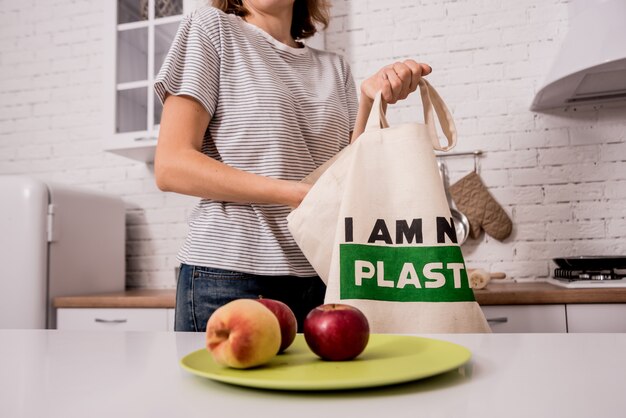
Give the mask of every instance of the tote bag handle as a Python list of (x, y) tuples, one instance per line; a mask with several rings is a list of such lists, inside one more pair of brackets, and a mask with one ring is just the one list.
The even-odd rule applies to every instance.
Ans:
[[(447, 151), (451, 149), (456, 145), (457, 135), (456, 127), (451, 114), (449, 110), (436, 90), (423, 77), (419, 83), (419, 87), (423, 106), (424, 118), (431, 140), (434, 149), (440, 151)], [(376, 95), (373, 104), (366, 126), (366, 130), (386, 128), (389, 127), (383, 107), (382, 96), (380, 90)], [(440, 125), (448, 143), (443, 147), (438, 138), (434, 118), (435, 113)]]

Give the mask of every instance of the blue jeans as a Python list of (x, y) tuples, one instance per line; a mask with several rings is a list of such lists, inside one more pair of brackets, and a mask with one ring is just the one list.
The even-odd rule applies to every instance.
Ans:
[(178, 280), (176, 298), (175, 325), (175, 331), (186, 331), (205, 332), (208, 319), (217, 308), (233, 300), (241, 298), (257, 298), (261, 296), (265, 298), (279, 300), (287, 304), (293, 311), (298, 322), (298, 332), (302, 332), (304, 319), (310, 310), (323, 303), (326, 287), (320, 277), (268, 276), (262, 276), (213, 268), (181, 264)]

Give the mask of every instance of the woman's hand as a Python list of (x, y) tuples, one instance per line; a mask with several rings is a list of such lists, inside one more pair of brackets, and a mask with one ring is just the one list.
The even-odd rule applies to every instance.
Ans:
[(408, 95), (416, 90), (421, 77), (432, 73), (432, 68), (426, 64), (418, 63), (411, 58), (402, 62), (398, 62), (384, 67), (371, 77), (362, 82), (361, 87), (361, 91), (362, 99), (367, 98), (372, 100), (379, 89), (382, 93), (382, 98), (386, 103), (393, 104), (400, 100), (406, 99)]
[(421, 77), (431, 73), (432, 69), (429, 65), (419, 63), (411, 59), (399, 62), (384, 67), (375, 74), (361, 83), (361, 95), (358, 112), (355, 125), (351, 137), (351, 142), (353, 142), (364, 132), (368, 116), (370, 113), (375, 95), (379, 90), (382, 92), (383, 106), (387, 103), (392, 104), (404, 99), (410, 94), (416, 90)]
[(293, 193), (291, 194), (292, 198), (291, 197), (290, 201), (286, 204), (293, 209), (297, 208), (308, 193), (312, 186), (310, 184), (299, 182), (292, 182), (293, 188)]

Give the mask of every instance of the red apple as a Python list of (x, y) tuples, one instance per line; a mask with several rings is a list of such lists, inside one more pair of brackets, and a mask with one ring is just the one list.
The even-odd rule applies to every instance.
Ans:
[(256, 300), (261, 303), (274, 313), (279, 322), (281, 333), (281, 344), (279, 349), (279, 353), (282, 352), (292, 344), (295, 339), (297, 331), (297, 321), (293, 312), (288, 305), (280, 301), (271, 299), (260, 298)]
[(269, 362), (278, 352), (281, 341), (280, 327), (277, 318), (268, 308), (250, 299), (237, 299), (218, 308), (210, 317), (207, 323), (206, 336), (206, 345), (216, 363), (239, 369), (254, 367)]
[(345, 304), (325, 304), (312, 309), (304, 320), (304, 337), (310, 349), (322, 359), (334, 361), (350, 360), (361, 354), (367, 345), (369, 338), (369, 324), (364, 314), (358, 308)]

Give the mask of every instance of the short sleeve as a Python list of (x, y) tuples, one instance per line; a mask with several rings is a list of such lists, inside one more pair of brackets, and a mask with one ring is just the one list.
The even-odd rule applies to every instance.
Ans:
[(174, 95), (189, 95), (200, 103), (212, 117), (216, 108), (219, 90), (220, 70), (220, 56), (214, 44), (199, 19), (195, 19), (195, 14), (191, 14), (182, 21), (162, 66), (155, 80), (154, 89), (162, 103), (167, 93)]
[(355, 127), (359, 104), (358, 103), (356, 88), (349, 64), (343, 59), (344, 69), (344, 76), (348, 109), (348, 113), (351, 132)]

